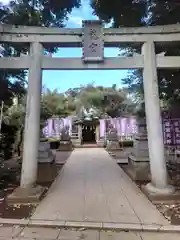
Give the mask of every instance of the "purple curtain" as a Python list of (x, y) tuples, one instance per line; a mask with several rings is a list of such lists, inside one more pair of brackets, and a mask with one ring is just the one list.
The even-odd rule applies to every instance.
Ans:
[(51, 119), (48, 119), (46, 125), (43, 129), (43, 133), (45, 137), (51, 137), (58, 138), (60, 137), (60, 133), (65, 126), (68, 126), (69, 128), (69, 133), (71, 133), (71, 124), (72, 126), (71, 122), (71, 118), (65, 118), (67, 119), (61, 118), (55, 118)]
[(118, 136), (121, 136), (121, 130), (122, 132), (121, 127), (121, 118), (119, 118), (121, 117), (117, 118), (117, 132)]
[[(119, 118), (109, 119), (100, 119), (100, 137), (104, 137), (107, 129), (110, 124), (112, 124), (117, 130), (118, 136), (132, 136), (138, 133), (137, 123), (136, 118), (132, 117), (128, 118), (124, 118), (120, 117)], [(180, 119), (168, 119), (164, 118), (163, 120), (162, 118), (163, 123), (164, 143), (166, 145), (174, 145), (179, 146), (180, 144)], [(52, 137), (59, 138), (60, 134), (61, 131), (63, 127), (68, 126), (69, 128), (69, 133), (71, 136), (72, 124), (72, 117), (68, 117), (64, 119), (63, 118), (49, 119), (46, 121), (46, 125), (43, 129), (43, 135), (46, 137)]]
[[(137, 133), (137, 128), (136, 119), (132, 117), (130, 118), (124, 118), (118, 117), (120, 118), (108, 119), (100, 119), (100, 137), (104, 137), (105, 135), (105, 133), (109, 125), (112, 124), (117, 130), (118, 135), (121, 136), (133, 135)], [(61, 130), (66, 126), (69, 127), (69, 133), (71, 136), (72, 126), (72, 118), (70, 117), (66, 117), (68, 118), (60, 118), (48, 119), (46, 123), (46, 125), (43, 129), (43, 133), (45, 137), (55, 137), (59, 138)]]
[(69, 135), (71, 135), (72, 127), (72, 118), (70, 117), (68, 117), (64, 119), (64, 127), (68, 127), (69, 129)]
[(51, 137), (52, 131), (53, 133), (53, 128), (52, 123), (53, 125), (53, 120), (52, 119), (48, 119), (46, 122), (46, 124), (42, 131), (43, 131), (43, 135), (46, 137)]
[(117, 131), (119, 137), (120, 136), (132, 136), (137, 133), (137, 128), (136, 119), (132, 117), (131, 118), (127, 118), (117, 117), (119, 118), (114, 118), (109, 120), (113, 127), (115, 127)]
[(102, 139), (105, 135), (105, 130), (106, 128), (105, 123), (105, 119), (100, 119), (100, 139), (102, 136)]

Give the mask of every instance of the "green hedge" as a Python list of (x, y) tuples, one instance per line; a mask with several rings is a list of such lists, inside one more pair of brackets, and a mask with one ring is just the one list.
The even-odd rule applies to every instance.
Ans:
[(133, 147), (133, 141), (131, 140), (128, 140), (124, 141), (119, 141), (120, 148), (121, 146), (122, 148), (125, 147)]

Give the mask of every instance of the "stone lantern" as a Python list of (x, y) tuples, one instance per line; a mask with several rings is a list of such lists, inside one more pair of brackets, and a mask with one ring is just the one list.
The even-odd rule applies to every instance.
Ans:
[(133, 180), (142, 181), (148, 181), (150, 177), (150, 171), (149, 152), (148, 147), (147, 128), (146, 124), (145, 111), (144, 104), (141, 104), (140, 109), (138, 109), (137, 114), (137, 124), (138, 132), (136, 136), (135, 136), (133, 149), (131, 153), (128, 158), (128, 163), (130, 171), (130, 174), (133, 179)]

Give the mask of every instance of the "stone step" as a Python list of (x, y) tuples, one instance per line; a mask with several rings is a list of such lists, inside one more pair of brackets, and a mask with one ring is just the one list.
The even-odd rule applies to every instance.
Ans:
[(96, 144), (81, 144), (83, 145), (79, 145), (78, 148), (102, 148)]

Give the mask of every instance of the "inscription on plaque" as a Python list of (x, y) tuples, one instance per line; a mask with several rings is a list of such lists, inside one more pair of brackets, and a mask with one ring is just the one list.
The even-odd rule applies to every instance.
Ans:
[(104, 51), (103, 32), (103, 27), (101, 21), (93, 20), (95, 21), (84, 21), (83, 24), (84, 33), (83, 38), (84, 36), (83, 43), (83, 59), (86, 63), (91, 62), (102, 62), (104, 59)]

